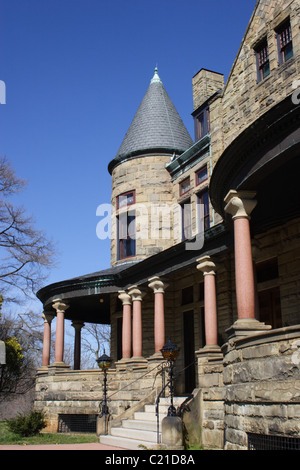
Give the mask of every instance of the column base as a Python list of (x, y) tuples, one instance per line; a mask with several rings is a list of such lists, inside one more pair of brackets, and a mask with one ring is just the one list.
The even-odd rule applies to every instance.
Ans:
[(164, 360), (162, 353), (160, 351), (155, 353), (154, 354), (149, 357), (148, 356), (148, 361), (151, 362), (163, 362)]
[(272, 329), (271, 325), (266, 325), (266, 324), (255, 319), (238, 319), (226, 331), (228, 335), (228, 339), (235, 337), (241, 337), (258, 334), (268, 330)]
[(48, 367), (50, 366), (42, 366), (38, 368), (36, 372), (38, 373), (36, 374), (43, 374), (48, 373)]
[(223, 359), (223, 354), (221, 349), (222, 348), (217, 345), (207, 345), (195, 352), (196, 356), (199, 359), (203, 359), (201, 358), (207, 359), (208, 362), (215, 361), (222, 361)]
[(70, 365), (69, 365), (62, 361), (55, 361), (48, 366), (48, 370), (57, 370), (70, 369)]
[(129, 359), (130, 364), (131, 363), (136, 364), (146, 364), (148, 363), (147, 359), (146, 359), (142, 356), (134, 356)]
[(115, 362), (115, 366), (118, 371), (122, 371), (126, 370), (128, 364), (130, 364), (131, 358), (123, 358)]

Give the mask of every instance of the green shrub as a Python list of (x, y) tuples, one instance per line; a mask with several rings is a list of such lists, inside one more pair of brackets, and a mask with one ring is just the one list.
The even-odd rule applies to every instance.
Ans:
[(40, 412), (31, 412), (27, 415), (20, 414), (15, 418), (7, 421), (8, 426), (10, 431), (23, 437), (32, 436), (38, 434), (46, 425), (44, 414)]

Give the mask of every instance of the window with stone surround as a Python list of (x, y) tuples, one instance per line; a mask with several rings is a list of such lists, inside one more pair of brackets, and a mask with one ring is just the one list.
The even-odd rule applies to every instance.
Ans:
[(206, 164), (204, 167), (199, 170), (195, 173), (195, 182), (196, 186), (202, 183), (207, 180), (208, 177), (207, 166)]
[(187, 193), (190, 189), (191, 188), (190, 183), (190, 177), (187, 178), (179, 184), (179, 195), (181, 196)]
[(186, 305), (192, 303), (194, 299), (194, 290), (193, 286), (189, 286), (187, 287), (182, 289), (181, 292), (181, 305)]
[(197, 213), (198, 221), (198, 232), (201, 233), (204, 229), (204, 231), (208, 229), (210, 226), (209, 202), (209, 195), (208, 190), (205, 190), (197, 195), (197, 209), (198, 215)]
[(260, 82), (267, 77), (270, 73), (270, 67), (269, 56), (267, 39), (264, 39), (255, 49), (256, 58), (257, 66), (257, 81)]
[(135, 238), (136, 233), (135, 220), (135, 210), (129, 208), (127, 211), (127, 207), (129, 207), (135, 203), (135, 191), (130, 191), (123, 194), (117, 197), (116, 206), (117, 210), (121, 210), (117, 216), (117, 239), (118, 245), (117, 256), (118, 260), (124, 259), (130, 257), (135, 256), (136, 252), (136, 242)]
[(209, 108), (205, 108), (207, 109), (202, 110), (199, 114), (195, 116), (194, 120), (195, 126), (195, 140), (199, 140), (210, 132), (210, 123), (209, 112)]
[(289, 59), (293, 56), (293, 52), (292, 33), (290, 21), (288, 18), (281, 26), (276, 29), (277, 36), (278, 54), (279, 65), (283, 64)]
[(117, 210), (127, 206), (131, 205), (135, 203), (135, 192), (134, 190), (122, 194), (117, 197)]

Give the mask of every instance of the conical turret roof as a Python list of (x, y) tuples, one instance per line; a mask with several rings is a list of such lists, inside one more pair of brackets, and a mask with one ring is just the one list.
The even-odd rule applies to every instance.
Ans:
[(121, 162), (139, 155), (152, 152), (176, 153), (177, 155), (182, 153), (194, 144), (188, 132), (175, 107), (168, 95), (159, 76), (156, 67), (154, 75), (143, 99), (125, 136), (121, 145), (115, 157), (110, 163), (108, 168), (111, 173), (114, 167)]

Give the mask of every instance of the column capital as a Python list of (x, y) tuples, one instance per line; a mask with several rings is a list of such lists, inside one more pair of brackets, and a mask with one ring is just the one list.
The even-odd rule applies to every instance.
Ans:
[(42, 319), (43, 318), (45, 323), (47, 323), (51, 324), (52, 321), (55, 315), (53, 313), (44, 311), (42, 315)]
[(118, 291), (118, 297), (121, 301), (123, 306), (126, 305), (131, 305), (132, 303), (131, 296), (124, 290), (120, 290), (122, 291)]
[(65, 312), (69, 307), (68, 303), (62, 301), (62, 299), (55, 299), (52, 304), (53, 308), (58, 312)]
[(198, 264), (197, 267), (198, 270), (202, 271), (204, 276), (207, 275), (215, 275), (216, 273), (216, 269), (217, 269), (216, 265), (212, 260), (210, 256), (205, 256), (196, 260)]
[(166, 288), (168, 287), (168, 284), (165, 282), (160, 278), (158, 276), (154, 276), (154, 277), (148, 279), (149, 285), (148, 283), (149, 288), (153, 289), (154, 293), (164, 293)]
[(85, 326), (84, 322), (75, 320), (73, 320), (71, 324), (73, 328), (77, 331), (79, 331)]
[(142, 301), (142, 300), (146, 293), (142, 290), (139, 289), (138, 286), (134, 285), (136, 286), (131, 286), (128, 291), (128, 293), (131, 297), (133, 302), (134, 301), (137, 300)]
[(224, 200), (227, 203), (225, 207), (225, 212), (226, 212), (232, 215), (232, 219), (234, 220), (238, 218), (245, 218), (250, 219), (250, 216), (257, 204), (257, 200), (254, 199), (256, 192), (252, 191), (240, 191), (230, 190), (226, 196)]

